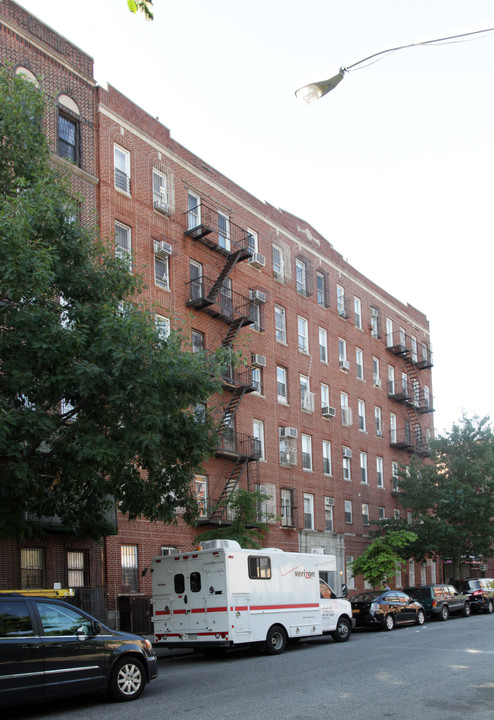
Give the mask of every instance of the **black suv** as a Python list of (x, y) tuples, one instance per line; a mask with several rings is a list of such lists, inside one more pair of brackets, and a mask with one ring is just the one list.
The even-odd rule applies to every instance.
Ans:
[(468, 594), (472, 611), (494, 613), (494, 578), (476, 578), (474, 579), (469, 579), (453, 581), (454, 586), (461, 592)]
[(405, 588), (405, 592), (413, 598), (421, 603), (429, 617), (438, 617), (441, 621), (446, 621), (451, 613), (460, 613), (465, 617), (470, 616), (471, 610), (470, 602), (468, 594), (461, 594), (453, 585), (439, 584), (428, 585), (409, 587)]
[(112, 630), (71, 604), (55, 599), (0, 593), (0, 706), (43, 700), (107, 689), (116, 701), (134, 700), (141, 695), (147, 681), (157, 676), (157, 661), (149, 641), (134, 635)]

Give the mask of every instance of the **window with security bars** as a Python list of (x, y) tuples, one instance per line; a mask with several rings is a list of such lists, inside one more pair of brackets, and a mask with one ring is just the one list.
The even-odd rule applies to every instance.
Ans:
[(21, 548), (21, 585), (22, 589), (36, 589), (45, 587), (45, 557), (43, 548)]
[(122, 586), (129, 592), (139, 592), (138, 564), (138, 549), (137, 545), (121, 545)]
[(80, 144), (80, 128), (79, 121), (59, 112), (58, 117), (58, 155), (74, 163), (79, 164), (81, 155)]
[(281, 526), (293, 526), (293, 520), (292, 516), (293, 506), (293, 491), (290, 489), (281, 488)]
[(67, 551), (67, 583), (69, 588), (82, 587), (89, 587), (89, 582), (87, 567), (88, 565), (86, 553), (83, 551)]

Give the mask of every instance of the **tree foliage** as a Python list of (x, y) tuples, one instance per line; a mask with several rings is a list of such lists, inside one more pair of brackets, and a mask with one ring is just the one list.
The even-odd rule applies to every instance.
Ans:
[(142, 12), (147, 20), (153, 20), (154, 16), (153, 9), (153, 0), (127, 0), (129, 10), (133, 13)]
[(360, 575), (375, 588), (379, 586), (383, 587), (395, 576), (397, 568), (405, 563), (404, 549), (417, 539), (415, 533), (405, 530), (390, 531), (384, 536), (375, 538), (360, 557), (356, 558), (351, 564), (353, 576)]
[(244, 548), (260, 548), (261, 544), (269, 529), (267, 521), (273, 518), (272, 514), (264, 514), (262, 522), (259, 518), (259, 507), (270, 498), (259, 490), (250, 491), (238, 489), (229, 500), (225, 500), (221, 507), (225, 507), (227, 503), (233, 519), (231, 526), (222, 525), (217, 528), (205, 531), (197, 535), (195, 539), (197, 542), (219, 538), (235, 540)]
[(491, 557), (493, 547), (492, 520), (494, 516), (494, 434), (488, 418), (468, 417), (464, 415), (459, 423), (454, 424), (450, 432), (431, 441), (432, 454), (429, 461), (414, 460), (409, 467), (400, 472), (401, 503), (411, 514), (411, 520), (390, 521), (389, 527), (405, 527), (415, 532), (418, 538), (409, 548), (411, 554), (419, 559), (437, 555), (453, 563), (453, 576), (459, 577), (460, 565), (471, 557)]
[(80, 535), (98, 537), (110, 530), (106, 514), (115, 504), (132, 518), (172, 521), (177, 507), (183, 508), (185, 519), (192, 519), (197, 506), (191, 487), (193, 477), (217, 444), (215, 423), (209, 411), (194, 412), (196, 404), (205, 403), (218, 386), (220, 358), (188, 353), (177, 333), (164, 340), (155, 326), (154, 313), (139, 303), (140, 282), (114, 254), (109, 242), (100, 242), (95, 233), (85, 229), (74, 219), (78, 212), (67, 183), (51, 168), (49, 150), (42, 130), (43, 96), (26, 81), (2, 70), (0, 80), (0, 535), (23, 537), (40, 527), (28, 519), (30, 514), (53, 518)]

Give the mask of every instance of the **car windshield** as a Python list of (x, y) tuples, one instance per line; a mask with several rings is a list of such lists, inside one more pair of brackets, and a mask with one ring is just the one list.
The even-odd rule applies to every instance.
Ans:
[(383, 593), (380, 591), (369, 591), (371, 592), (366, 592), (356, 595), (351, 598), (351, 603), (358, 602), (372, 602)]
[(406, 593), (412, 597), (416, 599), (426, 599), (430, 597), (430, 589), (425, 587), (419, 587), (415, 588), (406, 588)]

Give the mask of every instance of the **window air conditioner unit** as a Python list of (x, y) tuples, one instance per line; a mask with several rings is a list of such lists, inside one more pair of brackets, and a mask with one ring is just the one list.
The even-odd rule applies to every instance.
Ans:
[(164, 198), (162, 197), (158, 197), (160, 198), (155, 198), (153, 201), (153, 208), (163, 213), (168, 215), (169, 213), (169, 209), (168, 204)]
[(352, 457), (352, 453), (351, 449), (347, 447), (343, 447), (343, 457), (346, 458), (351, 459)]
[(323, 406), (322, 409), (322, 416), (328, 418), (335, 417), (336, 415), (336, 409), (333, 407), (327, 406)]
[(262, 355), (258, 354), (252, 354), (251, 359), (251, 364), (256, 367), (266, 367), (266, 357)]
[(377, 378), (374, 381), (374, 387), (381, 389), (382, 385), (381, 379)]
[(266, 294), (259, 290), (250, 290), (250, 299), (253, 304), (262, 304), (266, 303)]
[(340, 359), (339, 364), (340, 369), (347, 371), (349, 370), (350, 366), (350, 364), (348, 360)]
[(325, 507), (328, 508), (335, 506), (334, 505), (334, 498), (325, 497)]
[(296, 428), (290, 427), (281, 427), (283, 428), (279, 428), (279, 434), (280, 438), (290, 438), (297, 439), (298, 435), (298, 431)]
[(154, 253), (157, 257), (161, 259), (165, 259), (172, 254), (172, 246), (168, 243), (164, 241), (160, 241), (154, 240)]
[(265, 267), (266, 261), (265, 262), (265, 257), (259, 253), (255, 252), (257, 253), (253, 253), (251, 257), (249, 258), (248, 263), (254, 267), (259, 268)]

